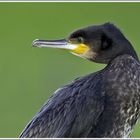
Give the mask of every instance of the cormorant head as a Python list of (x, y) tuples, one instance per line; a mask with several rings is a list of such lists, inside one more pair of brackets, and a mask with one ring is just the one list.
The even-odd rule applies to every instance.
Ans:
[(33, 41), (33, 46), (38, 47), (48, 47), (59, 48), (68, 50), (75, 55), (82, 57), (95, 62), (107, 64), (108, 63), (113, 59), (119, 55), (128, 54), (132, 56), (138, 60), (137, 54), (136, 53), (129, 41), (128, 41), (117, 27), (110, 23), (106, 23), (101, 25), (88, 26), (88, 27), (77, 30), (70, 34), (66, 39), (58, 40), (37, 40)]

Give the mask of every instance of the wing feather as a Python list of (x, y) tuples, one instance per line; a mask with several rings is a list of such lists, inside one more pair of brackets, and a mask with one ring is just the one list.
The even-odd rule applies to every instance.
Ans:
[(73, 82), (56, 91), (54, 94), (41, 109), (32, 120), (26, 127), (20, 136), (21, 137), (85, 137), (89, 134), (91, 130), (93, 130), (99, 120), (98, 119), (102, 112), (103, 112), (104, 106), (104, 93), (101, 87), (102, 83), (101, 79), (98, 74), (90, 74), (90, 75), (77, 79)]

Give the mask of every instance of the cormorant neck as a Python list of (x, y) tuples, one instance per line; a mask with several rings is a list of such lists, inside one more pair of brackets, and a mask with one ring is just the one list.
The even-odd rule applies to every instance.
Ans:
[(127, 50), (129, 51), (125, 53), (129, 55), (131, 56), (137, 60), (138, 62), (139, 60), (139, 59), (136, 52), (132, 46), (131, 45), (130, 50)]
[(110, 60), (108, 64), (114, 60), (115, 59), (119, 57), (126, 56), (130, 56), (134, 58), (135, 60), (139, 62), (139, 59), (136, 52), (132, 46), (133, 45), (129, 45), (127, 49), (123, 51), (121, 52), (123, 53), (120, 53), (112, 59)]
[(116, 65), (116, 62), (120, 63), (124, 61), (127, 61), (125, 60), (132, 58), (130, 59), (135, 59), (138, 63), (139, 61), (137, 54), (136, 56), (134, 55), (126, 54), (122, 54), (120, 55), (119, 55), (110, 61), (109, 62), (107, 65), (108, 66), (114, 63), (114, 61)]

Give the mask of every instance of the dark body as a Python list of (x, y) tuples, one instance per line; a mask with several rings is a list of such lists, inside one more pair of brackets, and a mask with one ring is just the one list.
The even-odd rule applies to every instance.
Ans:
[(55, 93), (43, 107), (36, 115), (33, 119), (28, 125), (21, 135), (21, 137), (83, 137), (128, 137), (130, 134), (133, 126), (136, 122), (139, 116), (140, 104), (140, 75), (139, 77), (140, 70), (140, 66), (138, 62), (131, 56), (127, 55), (121, 55), (111, 61), (109, 65), (104, 69), (100, 71), (78, 79), (55, 92)]
[(66, 138), (71, 137), (75, 138), (86, 137), (129, 137), (132, 131), (134, 125), (138, 119), (140, 115), (140, 64), (136, 53), (132, 45), (125, 37), (117, 27), (109, 23), (104, 23), (106, 24), (85, 27), (87, 28), (80, 29), (74, 32), (66, 39), (52, 41), (40, 40), (36, 40), (33, 42), (33, 46), (43, 47), (50, 46), (48, 47), (66, 48), (74, 54), (78, 56), (82, 57), (94, 62), (107, 64), (107, 66), (102, 70), (75, 80), (71, 83), (57, 90), (54, 94), (35, 116), (30, 123), (29, 123), (20, 136), (21, 137), (64, 137)]

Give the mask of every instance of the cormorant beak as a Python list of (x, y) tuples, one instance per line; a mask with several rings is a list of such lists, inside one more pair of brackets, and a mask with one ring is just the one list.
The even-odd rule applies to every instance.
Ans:
[(36, 39), (35, 41), (34, 39), (32, 46), (35, 47), (44, 47), (53, 48), (57, 48), (61, 49), (68, 50), (72, 53), (76, 54), (77, 55), (81, 55), (88, 51), (89, 49), (90, 48), (86, 45), (81, 43), (82, 44), (78, 44), (70, 43), (72, 42), (65, 40), (67, 39), (55, 40), (40, 40)]

